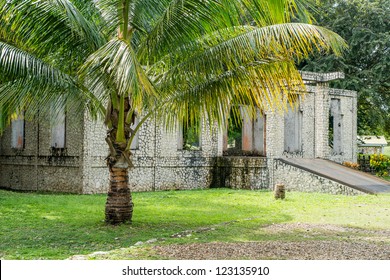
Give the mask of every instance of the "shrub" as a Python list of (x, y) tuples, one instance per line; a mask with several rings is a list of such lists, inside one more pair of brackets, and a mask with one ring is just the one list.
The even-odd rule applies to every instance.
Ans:
[(370, 167), (375, 171), (377, 176), (387, 176), (389, 175), (390, 163), (390, 158), (382, 154), (378, 155), (379, 154), (374, 154), (370, 156)]

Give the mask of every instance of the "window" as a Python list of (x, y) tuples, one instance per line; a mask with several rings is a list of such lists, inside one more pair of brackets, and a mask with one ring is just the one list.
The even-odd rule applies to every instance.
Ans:
[(242, 123), (232, 118), (229, 118), (228, 122), (227, 135), (227, 147), (225, 147), (233, 153), (240, 153), (242, 149)]
[(12, 140), (11, 141), (12, 148), (17, 149), (23, 149), (24, 147), (24, 129), (25, 131), (24, 117), (23, 113), (17, 113), (12, 116), (11, 127)]
[(303, 113), (300, 108), (300, 101), (298, 97), (294, 104), (288, 104), (288, 110), (285, 115), (284, 120), (284, 151), (288, 153), (297, 153), (302, 152), (302, 115)]
[(185, 150), (196, 151), (201, 149), (201, 143), (200, 130), (201, 130), (200, 126), (200, 122), (197, 122), (192, 124), (190, 123), (183, 123), (179, 126), (178, 135), (178, 149), (181, 150)]
[(332, 154), (335, 155), (342, 155), (343, 153), (342, 137), (343, 125), (343, 116), (341, 113), (341, 103), (340, 99), (332, 98), (330, 103), (329, 124), (329, 145), (333, 150)]
[[(265, 124), (266, 126), (265, 116), (260, 109), (256, 109), (256, 111), (251, 114), (248, 112), (248, 108), (244, 106), (240, 106), (236, 108), (232, 108), (232, 110), (238, 110), (238, 111), (230, 113), (227, 130), (225, 134), (224, 155), (250, 155), (265, 156)], [(241, 119), (236, 119), (237, 115), (241, 117)]]
[(59, 108), (53, 109), (51, 111), (51, 148), (58, 149), (64, 149), (65, 147), (66, 124), (65, 110), (64, 106)]

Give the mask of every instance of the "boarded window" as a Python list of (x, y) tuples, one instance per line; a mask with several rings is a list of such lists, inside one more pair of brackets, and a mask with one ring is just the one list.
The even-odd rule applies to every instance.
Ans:
[(25, 129), (24, 122), (24, 117), (22, 113), (18, 114), (16, 114), (12, 119), (11, 126), (11, 130), (12, 138), (11, 142), (12, 148), (17, 149), (23, 149), (24, 147), (24, 127)]
[(66, 123), (65, 112), (65, 108), (63, 107), (59, 107), (61, 108), (52, 109), (51, 114), (51, 147), (61, 149), (65, 148)]
[(284, 151), (290, 153), (296, 153), (302, 151), (302, 112), (299, 107), (299, 98), (297, 98), (296, 103), (288, 105), (288, 110), (285, 115), (284, 120)]
[(266, 116), (258, 109), (257, 108), (256, 118), (253, 123), (253, 150), (254, 154), (259, 155), (265, 156), (266, 154), (266, 150), (265, 146), (266, 146), (265, 140), (266, 132)]
[(242, 151), (245, 153), (251, 153), (253, 149), (253, 119), (249, 113), (247, 107), (245, 106), (241, 106), (240, 111), (241, 111), (242, 123), (242, 141), (241, 146), (242, 144)]

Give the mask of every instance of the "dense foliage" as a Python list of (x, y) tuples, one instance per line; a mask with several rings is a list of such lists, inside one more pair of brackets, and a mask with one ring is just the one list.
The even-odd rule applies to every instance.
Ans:
[(318, 57), (302, 65), (304, 70), (321, 71), (343, 71), (346, 75), (345, 79), (336, 83), (338, 87), (357, 91), (359, 95), (358, 100), (358, 133), (362, 135), (371, 134), (384, 134), (389, 137), (390, 133), (390, 12), (390, 0), (326, 0), (317, 2), (317, 12), (315, 16), (319, 25), (325, 26), (339, 34), (347, 41), (349, 48), (342, 57), (331, 56), (323, 57)]
[(387, 176), (389, 175), (390, 165), (390, 158), (382, 154), (374, 154), (370, 155), (370, 166), (375, 172), (377, 176)]

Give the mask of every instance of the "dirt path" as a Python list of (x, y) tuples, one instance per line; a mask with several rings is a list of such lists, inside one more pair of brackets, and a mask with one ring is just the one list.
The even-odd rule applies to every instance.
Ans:
[(228, 259), (268, 259), (311, 260), (390, 260), (390, 245), (373, 244), (365, 242), (327, 241), (310, 241), (294, 242), (272, 241), (265, 241), (263, 242), (225, 243), (188, 244), (180, 245), (157, 246), (153, 248), (159, 256), (165, 259), (183, 259), (205, 260)]
[[(165, 259), (290, 259), (315, 260), (390, 260), (390, 231), (386, 230), (374, 230), (360, 229), (330, 225), (323, 225), (299, 224), (282, 224), (272, 225), (262, 229), (271, 235), (286, 236), (293, 233), (301, 237), (302, 241), (270, 241), (227, 243), (205, 243), (179, 244), (153, 247), (157, 255)], [(331, 240), (312, 240), (314, 239), (333, 239)]]
[[(152, 259), (197, 260), (247, 259), (251, 260), (262, 259), (281, 260), (285, 259), (292, 260), (390, 260), (390, 230), (380, 230), (362, 229), (325, 224), (307, 224), (297, 223), (295, 224), (277, 224), (259, 228), (261, 232), (276, 239), (271, 241), (224, 243), (225, 242), (175, 244), (165, 245), (157, 240), (150, 240), (128, 248), (124, 248), (110, 252), (97, 252), (87, 256), (74, 256), (69, 259)], [(172, 238), (183, 238), (192, 232), (201, 232), (215, 229), (213, 228), (201, 228), (195, 231), (187, 231), (170, 236)]]

